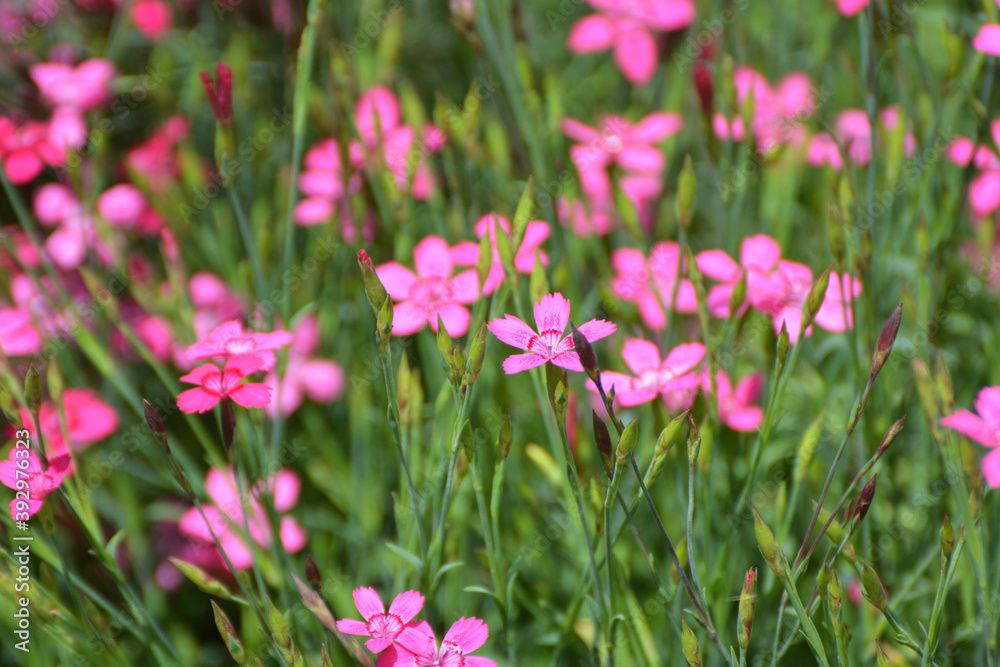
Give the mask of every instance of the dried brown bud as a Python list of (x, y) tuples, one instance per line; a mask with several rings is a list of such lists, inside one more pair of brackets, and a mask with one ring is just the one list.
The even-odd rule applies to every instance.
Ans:
[(320, 572), (311, 555), (309, 554), (306, 561), (305, 571), (307, 580), (313, 588), (318, 590), (322, 584)]
[(884, 365), (890, 354), (897, 336), (901, 322), (902, 308), (902, 303), (900, 303), (887, 320), (878, 338), (873, 356), (871, 374), (873, 378), (878, 375)]
[(906, 414), (892, 425), (883, 437), (876, 454), (876, 461), (884, 454), (893, 443), (901, 431), (904, 425), (906, 418)]
[(571, 320), (570, 325), (574, 347), (579, 357), (581, 363), (589, 378), (596, 383), (599, 381), (600, 368), (596, 356), (590, 343), (582, 333), (575, 326)]
[(592, 415), (594, 435), (597, 448), (600, 454), (608, 476), (612, 477), (614, 463), (613, 460), (613, 452), (611, 440), (609, 432), (603, 420), (597, 415), (596, 411), (592, 411)]
[(875, 493), (878, 474), (876, 473), (865, 485), (859, 494), (856, 514), (859, 524), (863, 521), (869, 510)]

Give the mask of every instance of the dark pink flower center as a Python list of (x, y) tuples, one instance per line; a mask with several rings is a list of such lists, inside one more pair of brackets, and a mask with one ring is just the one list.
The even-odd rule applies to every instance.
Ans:
[(410, 299), (415, 301), (429, 311), (433, 311), (440, 307), (453, 302), (453, 290), (448, 280), (434, 276), (419, 279), (412, 287), (410, 293)]
[(442, 642), (442, 645), (435, 655), (421, 656), (417, 659), (419, 667), (464, 667), (466, 664), (466, 660), (457, 645), (451, 642)]
[(392, 613), (385, 613), (375, 615), (366, 623), (366, 627), (371, 637), (380, 638), (395, 639), (402, 632), (404, 625), (400, 617)]
[[(532, 336), (527, 343), (527, 349), (530, 351), (550, 359), (556, 356), (556, 351), (562, 339), (563, 330), (551, 329), (547, 329), (536, 336)], [(572, 349), (574, 346), (572, 339), (567, 339), (568, 349)]]

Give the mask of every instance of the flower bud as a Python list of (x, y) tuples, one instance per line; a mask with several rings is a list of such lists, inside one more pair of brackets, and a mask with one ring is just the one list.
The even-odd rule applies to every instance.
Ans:
[(747, 272), (743, 271), (739, 280), (733, 288), (729, 302), (729, 310), (730, 316), (735, 316), (740, 310), (746, 301), (747, 293)]
[(590, 379), (597, 383), (599, 382), (600, 369), (596, 356), (590, 343), (586, 338), (575, 326), (571, 320), (570, 325), (574, 347), (579, 357), (582, 366)]
[(843, 590), (835, 570), (836, 569), (830, 568), (829, 573), (829, 580), (827, 586), (827, 593), (833, 618), (835, 623), (835, 632), (839, 630), (840, 624), (841, 609), (843, 602)]
[(881, 581), (874, 569), (867, 563), (863, 562), (862, 579), (863, 592), (866, 600), (875, 607), (881, 611), (885, 611), (887, 607), (885, 592)]
[(756, 569), (751, 568), (747, 573), (739, 603), (739, 621), (738, 638), (741, 649), (745, 651), (749, 643), (751, 636), (756, 601), (757, 573)]
[(686, 410), (670, 421), (662, 431), (658, 438), (655, 448), (655, 456), (663, 456), (671, 448), (678, 438), (684, 426), (687, 422), (688, 411)]
[(233, 113), (232, 98), (232, 69), (220, 61), (216, 69), (216, 81), (214, 86), (209, 74), (205, 72), (199, 73), (205, 90), (206, 95), (214, 116), (219, 123), (227, 124), (231, 122)]
[(831, 571), (829, 565), (824, 563), (817, 575), (816, 582), (816, 587), (821, 600), (826, 601), (828, 597), (828, 586), (830, 579)]
[(955, 535), (953, 527), (947, 514), (946, 513), (942, 526), (940, 534), (942, 554), (942, 558), (946, 558), (954, 548), (955, 544)]
[(437, 327), (436, 336), (437, 346), (446, 367), (453, 370), (455, 364), (454, 345), (444, 325), (443, 320), (439, 313), (437, 316)]
[(233, 659), (237, 664), (242, 665), (246, 663), (246, 655), (244, 649), (237, 633), (232, 623), (228, 617), (215, 602), (216, 601), (210, 600), (213, 610), (217, 627)]
[(684, 163), (678, 178), (676, 202), (676, 213), (679, 224), (684, 229), (689, 229), (695, 208), (696, 178), (690, 154), (685, 156)]
[(894, 442), (903, 428), (906, 417), (905, 415), (893, 423), (882, 439), (876, 453), (876, 460), (882, 456)]
[[(825, 535), (836, 547), (844, 540), (846, 534), (842, 524), (835, 518), (830, 522), (831, 513), (821, 507), (818, 514), (818, 520), (820, 524), (825, 525), (829, 522)], [(841, 551), (841, 555), (852, 563), (856, 563), (856, 553), (852, 545), (848, 542)], [(816, 504), (813, 500), (812, 505), (815, 510)]]
[(469, 369), (466, 375), (466, 382), (471, 385), (477, 379), (482, 367), (484, 361), (487, 329), (485, 322), (480, 325), (480, 326), (469, 347)]
[(892, 667), (892, 663), (884, 647), (880, 643), (876, 641), (876, 651), (877, 667)]
[(691, 416), (689, 414), (689, 419), (691, 427), (688, 433), (687, 441), (688, 451), (689, 467), (694, 467), (697, 463), (701, 445), (701, 438), (700, 433)]
[(40, 376), (33, 366), (28, 366), (24, 382), (24, 394), (28, 409), (31, 414), (37, 417), (41, 407), (43, 390)]
[(387, 292), (381, 281), (378, 277), (372, 262), (363, 248), (358, 254), (358, 261), (362, 274), (364, 289), (376, 315), (381, 311), (384, 303), (388, 298)]
[(694, 633), (683, 618), (682, 621), (682, 648), (689, 667), (702, 667), (702, 662), (698, 642)]
[(544, 267), (541, 262), (540, 251), (536, 248), (534, 264), (530, 275), (529, 288), (530, 294), (533, 302), (540, 302), (544, 296), (550, 292), (548, 280)]
[(632, 453), (637, 443), (638, 435), (638, 419), (633, 419), (624, 429), (619, 439), (616, 455), (617, 461), (619, 465), (623, 465), (628, 462), (628, 458)]
[(773, 533), (757, 512), (756, 508), (753, 508), (755, 534), (759, 549), (771, 569), (779, 579), (784, 579), (786, 573), (785, 568), (783, 555), (777, 545)]
[(795, 485), (801, 485), (805, 479), (817, 451), (820, 437), (822, 435), (824, 414), (822, 410), (817, 416), (807, 427), (799, 443), (793, 475)]
[(493, 246), (491, 237), (487, 230), (480, 241), (478, 258), (475, 266), (480, 288), (486, 284), (487, 278), (491, 271), (493, 264)]
[[(688, 559), (686, 539), (686, 535), (682, 535), (682, 536), (675, 546), (677, 560), (681, 568), (686, 568), (688, 563)], [(676, 585), (680, 580), (680, 574), (675, 563), (671, 563), (671, 577)]]
[(273, 604), (269, 597), (265, 595), (265, 599), (268, 615), (268, 621), (274, 638), (287, 661), (291, 662), (291, 655), (292, 643), (288, 627), (284, 617), (278, 609)]
[(512, 429), (509, 410), (505, 410), (501, 423), (497, 448), (498, 458), (506, 459), (509, 453), (512, 442)]
[(901, 302), (890, 316), (883, 328), (878, 338), (873, 356), (871, 372), (870, 374), (873, 379), (878, 374), (884, 365), (890, 354), (897, 336), (901, 322), (902, 306)]
[(224, 600), (228, 600), (232, 597), (226, 586), (196, 566), (175, 557), (168, 557), (168, 560), (184, 574), (186, 578), (197, 585), (200, 589), (209, 594)]
[(831, 275), (831, 268), (827, 268), (814, 282), (807, 297), (802, 313), (801, 330), (804, 335), (815, 319), (825, 299)]
[(786, 326), (784, 321), (782, 321), (782, 325), (777, 339), (776, 352), (777, 361), (779, 365), (783, 364), (787, 357), (790, 346), (790, 338), (787, 332)]
[(612, 457), (613, 453), (612, 445), (610, 435), (606, 425), (596, 412), (592, 410), (592, 418), (595, 442), (609, 478), (613, 473), (614, 465)]
[(307, 556), (305, 568), (306, 579), (314, 589), (319, 590), (322, 585), (321, 574), (310, 553)]

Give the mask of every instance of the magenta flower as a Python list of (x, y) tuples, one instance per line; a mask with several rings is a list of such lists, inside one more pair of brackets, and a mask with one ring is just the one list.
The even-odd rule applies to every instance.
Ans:
[[(763, 382), (763, 374), (755, 373), (739, 381), (734, 389), (729, 377), (721, 368), (716, 375), (716, 386), (719, 420), (735, 431), (744, 432), (753, 432), (763, 423), (763, 411), (759, 406), (752, 404), (759, 398)], [(711, 394), (712, 388), (707, 368), (702, 378), (702, 389), (706, 396)]]
[(172, 23), (171, 5), (161, 0), (137, 0), (130, 9), (130, 16), (138, 31), (149, 40), (155, 42), (160, 40), (170, 30)]
[[(490, 236), (492, 249), (492, 263), (481, 294), (488, 296), (492, 294), (502, 282), (506, 276), (497, 246), (496, 236), (498, 224), (502, 233), (506, 233), (509, 239), (511, 232), (510, 222), (505, 216), (490, 213), (480, 217), (475, 226), (476, 237), (482, 239), (487, 232)], [(548, 266), (549, 256), (540, 246), (552, 234), (547, 222), (539, 220), (532, 220), (527, 223), (521, 244), (514, 256), (514, 266), (521, 274), (530, 274), (534, 266), (537, 250), (542, 266)], [(461, 266), (475, 266), (479, 258), (479, 244), (468, 241), (456, 244), (451, 250), (451, 256), (454, 263)]]
[[(504, 360), (503, 367), (508, 375), (543, 365), (549, 361), (559, 367), (578, 372), (584, 371), (571, 336), (563, 336), (570, 317), (570, 302), (559, 293), (545, 295), (534, 307), (534, 317), (539, 333), (535, 333), (528, 325), (516, 317), (505, 313), (505, 319), (496, 318), (486, 326), (504, 343), (528, 351), (524, 354), (513, 355)], [(602, 320), (592, 319), (577, 328), (590, 343), (606, 337), (617, 331), (615, 324)]]
[(947, 428), (953, 429), (970, 439), (993, 450), (982, 460), (982, 474), (991, 488), (1000, 488), (1000, 386), (990, 386), (980, 390), (975, 402), (976, 414), (964, 409), (941, 419), (940, 424)]
[(869, 0), (837, 0), (837, 5), (838, 9), (842, 15), (849, 18), (855, 16), (865, 9), (869, 5)]
[[(193, 318), (194, 329), (196, 338), (203, 339), (210, 337), (213, 330), (221, 324), (241, 317), (245, 309), (240, 299), (220, 277), (207, 272), (197, 272), (188, 281), (188, 294), (195, 311)], [(187, 355), (183, 352), (181, 361), (187, 362)]]
[(648, 260), (640, 250), (633, 248), (621, 248), (612, 252), (611, 263), (616, 272), (610, 283), (611, 291), (623, 301), (636, 304), (641, 318), (652, 330), (661, 331), (667, 327), (667, 317), (661, 304), (669, 310), (673, 308), (682, 313), (697, 313), (697, 300), (693, 285), (688, 279), (682, 278), (677, 290), (677, 303), (672, 302), (679, 271), (680, 253), (678, 243), (666, 240), (653, 246)]
[(781, 257), (781, 246), (772, 238), (762, 233), (742, 239), (739, 265), (722, 250), (708, 250), (698, 254), (695, 261), (699, 271), (706, 276), (721, 282), (708, 290), (707, 303), (710, 312), (717, 317), (729, 317), (729, 304), (733, 290), (741, 279), (745, 270), (747, 277), (747, 300), (738, 313), (744, 313), (748, 305), (755, 302), (760, 294), (765, 291), (768, 284), (768, 276), (777, 269), (777, 264)]
[[(297, 503), (301, 488), (301, 481), (296, 473), (282, 468), (265, 483), (261, 481), (250, 490), (248, 501), (241, 499), (232, 469), (211, 468), (206, 478), (205, 489), (213, 503), (204, 505), (205, 518), (196, 507), (191, 507), (181, 518), (178, 525), (182, 533), (205, 543), (214, 543), (212, 532), (217, 537), (236, 570), (248, 569), (253, 563), (253, 551), (246, 541), (244, 524), (248, 525), (250, 539), (265, 549), (270, 548), (272, 535), (266, 510), (261, 503), (262, 496), (266, 493), (272, 496), (276, 515), (286, 515)], [(308, 538), (303, 528), (290, 516), (282, 516), (278, 525), (280, 542), (288, 553), (296, 553), (304, 547)]]
[(0, 160), (7, 176), (14, 184), (21, 185), (31, 182), (41, 173), (45, 166), (61, 166), (65, 160), (64, 146), (53, 141), (50, 135), (50, 127), (44, 123), (30, 121), (18, 126), (6, 117), (0, 116)]
[(417, 625), (411, 622), (423, 607), (424, 597), (418, 591), (409, 590), (395, 597), (387, 613), (380, 597), (374, 589), (369, 587), (361, 587), (353, 591), (354, 602), (365, 621), (342, 619), (337, 621), (337, 629), (346, 634), (371, 637), (364, 644), (373, 653), (378, 654), (390, 647), (396, 640), (406, 627)]
[(152, 136), (145, 142), (129, 150), (126, 158), (126, 162), (131, 172), (138, 174), (153, 191), (162, 194), (177, 177), (179, 172), (179, 162), (177, 146), (190, 132), (190, 122), (183, 116), (178, 115), (172, 117), (154, 131)]
[(634, 85), (641, 85), (649, 82), (654, 75), (659, 57), (656, 41), (652, 33), (678, 31), (690, 25), (695, 19), (695, 6), (691, 0), (587, 0), (599, 12), (583, 17), (572, 26), (566, 46), (573, 53), (591, 53), (613, 49), (615, 62), (625, 77)]
[(269, 371), (276, 361), (273, 350), (291, 343), (293, 338), (289, 332), (280, 330), (269, 333), (263, 333), (246, 331), (238, 320), (231, 320), (220, 325), (213, 330), (207, 340), (197, 342), (188, 347), (186, 353), (189, 360), (194, 361), (216, 357), (228, 358), (239, 355), (250, 355), (259, 358), (263, 364), (259, 370)]
[[(784, 323), (791, 343), (795, 344), (802, 333), (801, 328), (802, 312), (813, 282), (813, 273), (809, 267), (795, 262), (780, 260), (776, 271), (772, 273), (766, 286), (762, 284), (755, 306), (771, 315), (775, 333), (779, 332)], [(842, 332), (852, 327), (851, 312), (851, 303), (862, 291), (861, 282), (847, 274), (840, 275), (832, 271), (824, 300), (815, 318), (815, 323), (828, 331)], [(803, 335), (811, 336), (811, 327)]]
[[(602, 386), (607, 391), (614, 386), (615, 396), (622, 406), (630, 407), (652, 401), (659, 396), (666, 398), (673, 393), (697, 388), (702, 381), (695, 369), (704, 357), (705, 349), (701, 343), (689, 343), (676, 346), (663, 360), (655, 343), (640, 339), (629, 339), (622, 348), (622, 357), (634, 376), (606, 370), (601, 375)], [(597, 392), (596, 384), (588, 380), (587, 389)]]
[(201, 72), (200, 76), (205, 90), (207, 99), (217, 122), (229, 125), (233, 115), (232, 95), (233, 75), (232, 69), (224, 63), (218, 62), (216, 69), (216, 79), (214, 84), (208, 72)]
[(12, 520), (25, 521), (42, 509), (44, 499), (47, 495), (61, 486), (64, 477), (68, 472), (70, 457), (66, 454), (50, 459), (48, 468), (44, 468), (40, 460), (33, 450), (15, 447), (10, 450), (8, 459), (0, 462), (0, 483), (14, 490), (27, 492), (28, 498), (16, 498), (10, 502)]
[(43, 340), (41, 335), (32, 323), (30, 313), (26, 308), (18, 307), (10, 307), (8, 308), (0, 308), (0, 351), (6, 356), (29, 356), (37, 353), (42, 350)]
[(79, 112), (84, 112), (102, 104), (110, 97), (110, 84), (115, 74), (115, 67), (109, 60), (94, 58), (79, 63), (76, 67), (62, 63), (41, 63), (30, 66), (29, 74), (48, 104), (55, 108), (69, 108)]
[[(825, 133), (820, 133), (812, 137), (807, 149), (807, 161), (812, 166), (821, 166), (827, 164), (835, 169), (839, 169), (845, 156), (840, 155), (840, 150), (836, 148), (838, 142), (846, 151), (846, 157), (859, 166), (866, 166), (871, 159), (871, 127), (867, 113), (861, 109), (845, 109), (838, 116), (835, 126), (836, 141)], [(879, 115), (879, 120), (885, 132), (878, 132), (880, 137), (894, 132), (900, 121), (899, 107), (891, 106), (882, 110)], [(916, 141), (911, 129), (907, 128), (904, 140), (904, 148), (907, 156), (912, 156), (916, 149)]]
[(466, 305), (474, 303), (480, 294), (476, 269), (468, 269), (452, 276), (454, 266), (450, 248), (443, 238), (436, 236), (428, 236), (418, 243), (414, 250), (415, 273), (398, 262), (392, 261), (376, 266), (376, 272), (391, 298), (396, 301), (393, 318), (392, 334), (399, 336), (411, 335), (429, 324), (433, 331), (437, 332), (437, 319), (439, 314), (450, 337), (456, 338), (466, 334), (471, 320), (471, 315)]
[(256, 372), (264, 370), (265, 361), (260, 357), (252, 354), (243, 354), (229, 357), (223, 370), (212, 364), (206, 364), (181, 377), (179, 380), (201, 386), (182, 392), (178, 397), (177, 404), (182, 411), (190, 413), (203, 413), (213, 408), (220, 400), (229, 399), (244, 407), (251, 408), (262, 408), (269, 404), (271, 399), (271, 388), (263, 383), (242, 383), (243, 379)]
[(983, 24), (977, 34), (972, 41), (972, 45), (976, 50), (991, 56), (1000, 56), (1000, 24)]
[(656, 112), (647, 116), (634, 125), (622, 116), (606, 115), (602, 117), (598, 128), (591, 127), (571, 118), (564, 118), (562, 125), (563, 133), (580, 143), (574, 147), (574, 161), (581, 173), (587, 172), (592, 168), (604, 168), (614, 163), (627, 171), (660, 173), (666, 162), (662, 151), (654, 145), (677, 134), (683, 127), (683, 118), (676, 113)]
[[(41, 406), (38, 419), (44, 439), (47, 456), (51, 458), (68, 453), (68, 446), (74, 451), (79, 451), (112, 435), (118, 428), (118, 419), (116, 411), (99, 397), (92, 389), (68, 388), (61, 395), (64, 424), (60, 424), (60, 408), (52, 401), (45, 401)], [(37, 439), (31, 415), (26, 408), (22, 408), (20, 414), (26, 429), (31, 433), (31, 437)], [(63, 427), (68, 438), (68, 444), (63, 435)]]
[(306, 396), (318, 403), (330, 403), (343, 393), (346, 382), (344, 371), (338, 364), (331, 360), (311, 358), (312, 353), (319, 347), (319, 329), (316, 316), (310, 315), (301, 319), (294, 329), (293, 340), (289, 351), (285, 372), (280, 385), (280, 392), (276, 372), (273, 368), (263, 382), (273, 389), (278, 400), (268, 404), (266, 411), (273, 419), (279, 411), (285, 416), (291, 415), (302, 403)]
[(338, 202), (345, 192), (344, 176), (339, 144), (334, 139), (330, 138), (321, 141), (311, 147), (304, 157), (304, 169), (298, 179), (298, 188), (306, 197), (297, 203), (294, 212), (294, 220), (298, 225), (307, 226), (320, 225), (334, 218), (337, 211)]
[(571, 202), (564, 196), (560, 196), (557, 202), (557, 214), (561, 225), (570, 229), (579, 237), (584, 238), (595, 235), (605, 236), (613, 230), (613, 219), (609, 212), (611, 207), (610, 201), (598, 204), (575, 200)]
[[(742, 66), (735, 69), (734, 76), (738, 105), (743, 105), (753, 96), (753, 112), (750, 129), (757, 142), (762, 153), (766, 153), (783, 144), (798, 145), (804, 138), (803, 121), (813, 114), (815, 106), (813, 87), (808, 76), (802, 72), (793, 72), (782, 79), (776, 87), (772, 87), (769, 81), (757, 71), (749, 67)], [(741, 116), (736, 116), (730, 122), (724, 114), (718, 113), (713, 116), (713, 130), (722, 141), (742, 141), (747, 133)]]
[(397, 667), (496, 667), (496, 663), (490, 659), (468, 655), (483, 645), (488, 638), (488, 626), (480, 619), (462, 617), (452, 625), (439, 646), (435, 636), (429, 626), (422, 628), (406, 627), (397, 639), (397, 648), (399, 655), (396, 663)]

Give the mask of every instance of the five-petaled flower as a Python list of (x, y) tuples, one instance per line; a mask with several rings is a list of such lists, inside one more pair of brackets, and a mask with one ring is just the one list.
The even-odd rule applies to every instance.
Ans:
[(262, 383), (242, 383), (243, 379), (256, 372), (264, 370), (264, 361), (260, 357), (249, 354), (230, 357), (222, 370), (212, 364), (206, 364), (181, 377), (181, 381), (201, 386), (182, 392), (178, 397), (177, 404), (182, 411), (190, 413), (202, 413), (214, 408), (222, 399), (230, 399), (244, 407), (262, 408), (270, 404), (272, 388)]
[[(665, 399), (675, 392), (681, 392), (700, 386), (700, 375), (694, 370), (704, 357), (705, 349), (701, 343), (682, 344), (670, 351), (662, 361), (658, 348), (654, 343), (639, 339), (629, 339), (622, 348), (622, 358), (635, 375), (631, 376), (612, 371), (606, 371), (601, 374), (602, 387), (607, 391), (613, 386), (615, 390), (615, 396), (622, 406), (629, 407), (648, 402), (662, 395)], [(588, 380), (587, 387), (592, 391), (598, 390), (593, 381)]]
[(197, 342), (186, 349), (186, 356), (190, 361), (194, 361), (216, 357), (227, 358), (242, 355), (250, 355), (259, 358), (262, 363), (260, 370), (268, 371), (274, 366), (275, 360), (274, 350), (292, 342), (293, 338), (289, 332), (282, 330), (266, 333), (245, 331), (239, 321), (231, 320), (220, 325), (211, 332), (207, 340)]
[(439, 646), (432, 630), (426, 625), (418, 628), (408, 627), (398, 636), (396, 646), (399, 656), (395, 664), (399, 667), (496, 667), (496, 663), (490, 659), (468, 655), (484, 644), (489, 635), (487, 625), (480, 619), (462, 617), (452, 625)]
[(411, 590), (400, 594), (393, 601), (386, 612), (383, 602), (375, 590), (369, 587), (362, 587), (352, 591), (355, 603), (364, 620), (342, 619), (337, 621), (338, 630), (346, 634), (371, 637), (364, 644), (373, 653), (381, 653), (393, 644), (405, 628), (418, 625), (410, 622), (423, 608), (424, 598), (419, 592)]
[[(580, 372), (584, 370), (574, 346), (572, 336), (563, 336), (570, 314), (570, 302), (559, 293), (544, 295), (534, 308), (534, 315), (538, 333), (517, 317), (507, 314), (504, 319), (497, 318), (486, 326), (504, 343), (527, 351), (527, 353), (513, 355), (504, 360), (503, 367), (508, 375), (539, 366), (550, 360), (554, 365), (570, 370)], [(590, 343), (606, 337), (616, 332), (616, 325), (604, 320), (592, 319), (577, 328)]]
[(16, 498), (10, 502), (11, 516), (16, 520), (24, 520), (24, 512), (33, 517), (43, 506), (43, 500), (50, 493), (60, 487), (69, 467), (70, 459), (68, 453), (51, 459), (47, 468), (43, 466), (37, 455), (29, 449), (15, 447), (10, 450), (9, 459), (0, 462), (0, 483), (12, 489), (26, 493), (26, 498)]
[(976, 414), (964, 409), (941, 419), (941, 425), (955, 430), (972, 440), (993, 450), (982, 461), (982, 472), (988, 484), (993, 488), (1000, 488), (1000, 386), (990, 386), (980, 390), (975, 402)]

